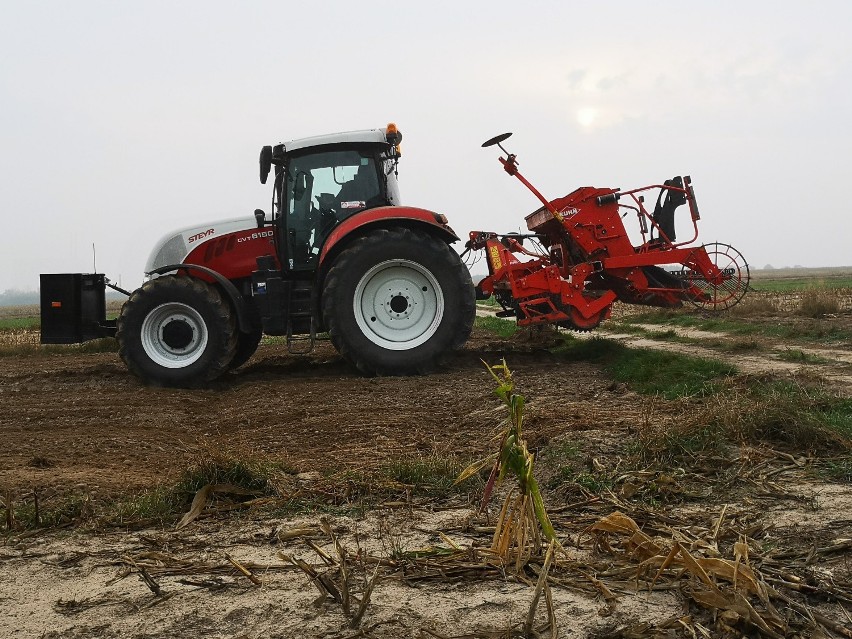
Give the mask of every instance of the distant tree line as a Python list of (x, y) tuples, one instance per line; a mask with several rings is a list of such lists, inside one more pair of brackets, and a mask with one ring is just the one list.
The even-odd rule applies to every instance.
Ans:
[[(0, 294), (0, 307), (34, 305), (38, 305), (40, 301), (39, 291), (35, 290), (24, 291), (16, 289), (8, 289)], [(114, 299), (121, 300), (125, 300), (126, 296), (108, 290), (106, 293), (106, 300), (109, 301)]]
[(39, 303), (39, 295), (38, 291), (25, 291), (14, 289), (8, 289), (0, 294), (0, 306), (8, 306), (31, 305)]

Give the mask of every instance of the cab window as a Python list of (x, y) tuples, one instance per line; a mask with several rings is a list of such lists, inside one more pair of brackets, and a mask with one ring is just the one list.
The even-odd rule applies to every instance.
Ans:
[(293, 269), (311, 269), (315, 267), (323, 243), (330, 232), (339, 222), (360, 211), (387, 203), (383, 194), (374, 157), (355, 150), (340, 150), (323, 152), (293, 157), (289, 162), (286, 173), (286, 192), (283, 212), (289, 267)]

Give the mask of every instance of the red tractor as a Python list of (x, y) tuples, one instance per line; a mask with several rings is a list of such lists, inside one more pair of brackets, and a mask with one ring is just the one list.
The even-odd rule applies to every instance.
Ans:
[(257, 209), (253, 218), (237, 218), (176, 231), (164, 237), (153, 249), (145, 269), (148, 280), (128, 297), (117, 320), (107, 322), (104, 311), (104, 286), (115, 288), (103, 275), (63, 274), (41, 276), (42, 343), (72, 343), (112, 334), (118, 339), (120, 355), (130, 370), (148, 384), (172, 386), (200, 386), (245, 363), (255, 351), (263, 334), (285, 336), (292, 350), (309, 351), (320, 333), (327, 333), (335, 347), (363, 373), (388, 375), (424, 373), (434, 369), (449, 352), (465, 343), (471, 331), (475, 312), (475, 293), (469, 272), (450, 245), (459, 239), (442, 214), (401, 205), (397, 179), (401, 135), (392, 123), (386, 128), (315, 137), (263, 147), (260, 156), (260, 179), (263, 184), (273, 172), (272, 218)]
[[(506, 156), (498, 158), (508, 174), (519, 179), (544, 205), (525, 218), (530, 234), (499, 235), (491, 232), (471, 231), (467, 249), (485, 251), (490, 274), (477, 285), (477, 297), (484, 299), (494, 296), (504, 309), (497, 315), (516, 318), (520, 326), (550, 323), (580, 331), (591, 331), (610, 315), (613, 301), (674, 308), (686, 301), (706, 309), (725, 310), (740, 301), (748, 289), (749, 267), (740, 253), (729, 245), (717, 243), (705, 246), (690, 246), (697, 238), (699, 213), (690, 177), (676, 177), (661, 184), (624, 191), (611, 188), (583, 187), (550, 202), (519, 172), (515, 154), (508, 153), (501, 145), (512, 133), (506, 133), (486, 141), (482, 147), (498, 146)], [(676, 241), (675, 210), (686, 202), (695, 234), (687, 242)], [(622, 221), (631, 211), (637, 215), (642, 241), (634, 247)], [(652, 212), (644, 208), (644, 191), (660, 189)], [(526, 239), (535, 247), (531, 250), (523, 246)]]

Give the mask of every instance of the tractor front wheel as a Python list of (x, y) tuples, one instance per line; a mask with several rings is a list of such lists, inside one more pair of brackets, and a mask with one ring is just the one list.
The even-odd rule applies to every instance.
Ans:
[(232, 370), (241, 366), (247, 362), (257, 350), (263, 334), (261, 329), (257, 329), (250, 333), (238, 332), (236, 351), (233, 359), (230, 363), (228, 368)]
[(475, 313), (475, 294), (469, 272), (458, 256), (445, 242), (420, 231), (397, 228), (377, 230), (356, 240), (340, 254), (328, 273), (322, 297), (323, 319), (335, 347), (361, 371), (368, 374), (391, 375), (423, 374), (434, 370), (450, 352), (464, 344), (471, 332)]
[(157, 386), (190, 387), (203, 385), (227, 371), (235, 355), (237, 344), (236, 329), (230, 306), (213, 286), (195, 278), (179, 276), (162, 276), (147, 282), (133, 293), (123, 307), (117, 323), (116, 337), (119, 343), (119, 354), (130, 370), (145, 383)]

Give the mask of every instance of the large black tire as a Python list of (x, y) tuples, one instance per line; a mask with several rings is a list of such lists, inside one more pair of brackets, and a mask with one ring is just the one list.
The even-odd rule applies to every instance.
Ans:
[(475, 315), (475, 293), (469, 272), (456, 253), (444, 242), (424, 232), (401, 228), (377, 230), (357, 239), (338, 256), (328, 273), (322, 295), (323, 320), (334, 345), (340, 353), (366, 374), (391, 375), (425, 374), (437, 368), (451, 352), (464, 344), (471, 332)]
[(149, 281), (135, 291), (124, 305), (118, 319), (116, 337), (119, 343), (119, 354), (130, 370), (146, 384), (173, 387), (196, 387), (204, 385), (227, 371), (235, 355), (237, 344), (237, 333), (230, 306), (215, 287), (195, 278), (179, 276), (163, 276)]
[(261, 340), (263, 334), (262, 330), (257, 330), (250, 333), (237, 332), (237, 343), (235, 355), (229, 365), (230, 370), (236, 369), (246, 363), (256, 351)]

